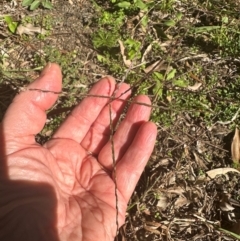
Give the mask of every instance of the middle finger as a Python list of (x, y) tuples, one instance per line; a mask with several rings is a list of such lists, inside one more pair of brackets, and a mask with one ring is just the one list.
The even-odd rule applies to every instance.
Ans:
[[(109, 141), (110, 131), (111, 131), (110, 126), (110, 114), (109, 105), (106, 105), (102, 110), (95, 122), (92, 125), (81, 143), (82, 147), (86, 149), (88, 151), (96, 155), (97, 155), (104, 145)], [(129, 98), (131, 91), (127, 91), (126, 93), (122, 95), (125, 91), (129, 89), (129, 85), (124, 83), (119, 86), (119, 87), (114, 97), (119, 97), (120, 95), (120, 99), (117, 99), (111, 102), (111, 116), (113, 127), (115, 126), (126, 104), (125, 100)]]

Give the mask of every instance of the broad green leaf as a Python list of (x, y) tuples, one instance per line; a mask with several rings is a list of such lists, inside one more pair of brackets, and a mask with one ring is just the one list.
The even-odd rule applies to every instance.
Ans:
[(43, 1), (42, 4), (42, 6), (47, 9), (52, 9), (53, 7), (52, 3), (51, 2), (46, 0), (47, 1)]
[(7, 24), (9, 29), (11, 33), (15, 33), (18, 23), (17, 22), (13, 22), (13, 18), (12, 20), (11, 16), (5, 16), (4, 19)]
[(17, 22), (13, 22), (8, 25), (9, 29), (12, 33), (15, 33), (17, 28), (18, 23)]
[[(159, 97), (162, 97), (162, 86), (163, 88), (161, 81), (159, 79), (155, 79), (156, 83), (153, 89), (154, 96), (155, 95)], [(155, 76), (156, 71), (154, 74)]]
[(164, 24), (165, 26), (172, 27), (176, 25), (176, 22), (173, 20), (168, 20), (164, 22)]
[(162, 74), (158, 72), (154, 72), (154, 76), (156, 76), (158, 80), (163, 80), (163, 75)]
[(143, 0), (137, 0), (135, 4), (139, 9), (143, 10), (147, 10), (147, 5), (143, 2), (141, 1)]
[(170, 80), (174, 78), (175, 77), (176, 69), (172, 69), (167, 75), (167, 76), (166, 80)]
[(131, 6), (131, 3), (124, 1), (117, 4), (117, 6), (121, 8), (127, 8)]
[(157, 25), (154, 26), (154, 27), (157, 33), (158, 37), (162, 37), (160, 38), (164, 41), (169, 40), (169, 38), (163, 30), (163, 28)]
[(36, 0), (31, 4), (30, 9), (30, 10), (34, 10), (37, 9), (41, 2), (40, 0)]
[(176, 79), (178, 80), (174, 80), (173, 83), (175, 86), (182, 87), (187, 87), (188, 85), (188, 83), (183, 79)]
[(11, 17), (12, 16), (5, 16), (4, 19), (5, 21), (8, 25), (12, 23), (13, 21)]
[(176, 17), (178, 21), (182, 19), (183, 14), (180, 12), (178, 13), (177, 13)]
[(146, 15), (142, 18), (141, 23), (143, 27), (146, 27), (147, 25), (149, 20), (147, 15)]
[(222, 22), (226, 24), (230, 23), (229, 22), (229, 20), (227, 16), (223, 16), (222, 18)]
[(99, 62), (103, 62), (107, 59), (102, 55), (99, 55), (98, 53), (97, 58)]
[(22, 6), (27, 7), (25, 6), (30, 6), (34, 0), (23, 0), (22, 5)]

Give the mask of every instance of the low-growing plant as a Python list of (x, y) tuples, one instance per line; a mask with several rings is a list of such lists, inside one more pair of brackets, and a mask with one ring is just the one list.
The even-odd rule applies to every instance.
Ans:
[(42, 7), (46, 9), (52, 9), (53, 5), (52, 4), (49, 0), (23, 0), (22, 5), (24, 7), (29, 7), (29, 9), (33, 11), (34, 10), (41, 6)]
[(8, 16), (8, 15), (4, 17), (4, 20), (7, 24), (8, 28), (11, 33), (15, 33), (18, 25), (18, 22), (14, 21), (11, 16)]
[(117, 7), (125, 9), (133, 8), (131, 9), (137, 8), (141, 10), (147, 10), (150, 5), (150, 3), (153, 3), (153, 1), (149, 1), (147, 2), (140, 0), (132, 0), (134, 1), (129, 0), (125, 1), (127, 0), (110, 0), (112, 4), (113, 2)]
[(131, 38), (127, 38), (124, 42), (125, 45), (128, 58), (128, 59), (133, 60), (140, 59), (142, 55), (141, 54), (141, 43), (138, 41)]
[(102, 47), (109, 49), (117, 46), (117, 40), (119, 36), (118, 33), (114, 32), (112, 32), (102, 29), (101, 29), (93, 35), (93, 44), (96, 49), (99, 48), (104, 48)]

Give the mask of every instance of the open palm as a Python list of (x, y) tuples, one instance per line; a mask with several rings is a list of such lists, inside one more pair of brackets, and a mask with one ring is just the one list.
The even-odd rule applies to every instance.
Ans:
[[(49, 92), (35, 91), (22, 91), (14, 100), (7, 112), (1, 125), (0, 141), (1, 146), (0, 179), (0, 240), (31, 240), (72, 241), (113, 240), (116, 234), (116, 208), (115, 187), (113, 175), (113, 159), (112, 146), (109, 140), (110, 132), (110, 125), (109, 98), (86, 97), (71, 113), (49, 141), (42, 146), (35, 142), (35, 135), (40, 132), (46, 121), (45, 111), (53, 105), (57, 98), (56, 94)], [(116, 165), (117, 194), (118, 198), (118, 222), (120, 226), (124, 223), (126, 207), (129, 199), (152, 151), (156, 136), (156, 126), (148, 120), (150, 113), (150, 108), (145, 105), (131, 104), (126, 116), (115, 132), (113, 140)], [(53, 91), (57, 92), (61, 91), (61, 71), (57, 65), (51, 64), (46, 67), (40, 77), (31, 84), (28, 88)], [(106, 77), (93, 86), (90, 91), (91, 95), (111, 96), (117, 87), (112, 77)], [(126, 102), (121, 101), (128, 98), (131, 93), (127, 92), (120, 98), (123, 100), (114, 100), (111, 105), (113, 124), (117, 122)], [(126, 84), (122, 84), (116, 91), (116, 96), (120, 95), (130, 87)], [(135, 101), (150, 104), (150, 100), (145, 96), (137, 96)]]

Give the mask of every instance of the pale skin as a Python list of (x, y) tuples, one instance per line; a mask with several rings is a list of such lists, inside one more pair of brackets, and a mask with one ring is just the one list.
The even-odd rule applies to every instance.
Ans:
[[(1, 160), (0, 165), (0, 240), (38, 241), (113, 241), (116, 234), (116, 208), (115, 187), (113, 179), (112, 152), (109, 138), (110, 134), (109, 99), (105, 98), (87, 97), (75, 108), (57, 130), (51, 139), (42, 146), (35, 142), (35, 135), (40, 132), (46, 123), (46, 111), (51, 108), (58, 98), (56, 93), (25, 90), (18, 94), (9, 107), (1, 124), (0, 139)], [(154, 146), (157, 131), (154, 123), (148, 121), (151, 110), (147, 105), (131, 104), (125, 118), (118, 127), (114, 135), (114, 143), (116, 163), (116, 177), (118, 189), (118, 220), (119, 226), (123, 225), (128, 201), (151, 154)], [(40, 76), (27, 88), (32, 88), (60, 92), (62, 80), (61, 71), (57, 64), (48, 64)], [(94, 85), (89, 94), (111, 96), (116, 88), (115, 80), (111, 77), (105, 77)], [(112, 116), (115, 124), (122, 112), (126, 101), (115, 100), (112, 104)], [(129, 85), (121, 83), (116, 92), (117, 96), (129, 89)], [(147, 96), (142, 95), (135, 98), (135, 101), (152, 104)], [(127, 101), (130, 95), (130, 90), (120, 98)]]

